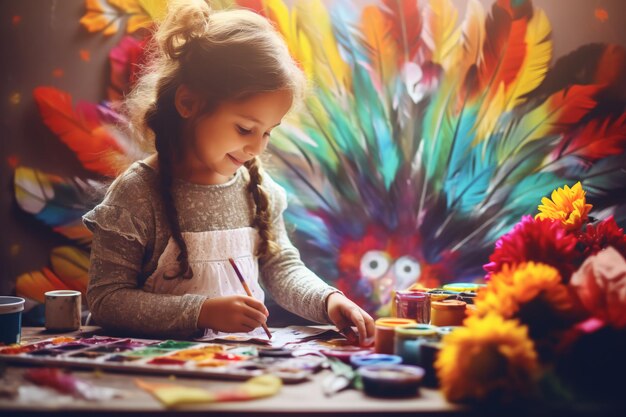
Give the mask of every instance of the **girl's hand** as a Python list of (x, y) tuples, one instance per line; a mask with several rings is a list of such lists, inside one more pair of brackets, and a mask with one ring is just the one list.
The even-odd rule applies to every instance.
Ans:
[(353, 302), (340, 293), (332, 293), (327, 299), (327, 309), (328, 315), (332, 322), (347, 339), (353, 343), (357, 343), (357, 336), (352, 329), (353, 325), (357, 327), (358, 333), (358, 341), (361, 346), (370, 346), (373, 342), (375, 327), (374, 321), (370, 315)]
[(234, 295), (230, 296), (218, 297), (205, 300), (201, 308), (197, 324), (198, 328), (208, 328), (216, 331), (229, 332), (248, 332), (257, 328), (266, 322), (269, 312), (262, 302), (252, 297), (245, 295)]

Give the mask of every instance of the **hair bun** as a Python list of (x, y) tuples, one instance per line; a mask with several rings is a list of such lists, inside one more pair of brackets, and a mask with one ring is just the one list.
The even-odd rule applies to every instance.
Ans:
[(168, 12), (166, 18), (160, 25), (155, 35), (155, 41), (163, 53), (173, 60), (178, 59), (184, 51), (187, 44), (194, 39), (203, 37), (209, 32), (209, 23), (212, 10), (210, 6), (206, 0), (170, 0), (168, 7)]

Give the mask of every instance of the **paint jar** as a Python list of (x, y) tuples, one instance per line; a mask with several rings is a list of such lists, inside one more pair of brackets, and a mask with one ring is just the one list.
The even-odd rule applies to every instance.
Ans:
[(67, 331), (74, 331), (80, 329), (81, 319), (81, 294), (79, 291), (67, 290), (57, 290), (45, 292), (45, 326), (47, 330), (60, 332)]
[(436, 341), (438, 338), (436, 327), (426, 324), (418, 324), (411, 326), (399, 327), (395, 329), (394, 348), (394, 353), (402, 358), (402, 363), (404, 364), (421, 366), (420, 351), (420, 345), (425, 342), (430, 341)]
[(429, 323), (430, 319), (430, 298), (427, 292), (421, 291), (400, 291), (396, 292), (394, 303), (395, 305), (396, 316), (399, 318), (407, 318), (416, 320), (417, 323)]
[(461, 326), (465, 317), (466, 303), (459, 300), (445, 300), (443, 301), (435, 301), (431, 303), (431, 324), (437, 326)]
[(24, 307), (25, 299), (20, 297), (6, 296), (0, 296), (0, 343), (3, 343), (7, 345), (20, 343), (21, 337), (21, 332), (22, 314)]
[(409, 397), (417, 396), (424, 374), (424, 370), (419, 367), (407, 365), (373, 365), (358, 368), (357, 372), (360, 376), (363, 383), (364, 392), (369, 396), (390, 398)]
[(381, 318), (375, 321), (375, 345), (374, 349), (376, 353), (380, 353), (393, 354), (394, 350), (394, 331), (397, 327), (417, 324), (415, 320), (404, 318)]
[(434, 388), (439, 386), (439, 382), (437, 377), (436, 370), (434, 365), (438, 355), (443, 345), (439, 342), (428, 341), (420, 345), (420, 351), (421, 367), (424, 369), (425, 373), (423, 381), (423, 385), (429, 387)]

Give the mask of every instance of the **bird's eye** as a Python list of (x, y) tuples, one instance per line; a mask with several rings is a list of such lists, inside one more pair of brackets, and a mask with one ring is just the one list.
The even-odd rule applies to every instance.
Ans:
[(385, 252), (373, 250), (365, 253), (361, 259), (361, 263), (360, 267), (361, 273), (364, 277), (372, 279), (377, 279), (383, 276), (388, 271), (390, 264), (388, 255)]
[(397, 259), (393, 266), (396, 279), (396, 288), (402, 289), (407, 288), (418, 280), (421, 274), (421, 265), (413, 257), (406, 255)]

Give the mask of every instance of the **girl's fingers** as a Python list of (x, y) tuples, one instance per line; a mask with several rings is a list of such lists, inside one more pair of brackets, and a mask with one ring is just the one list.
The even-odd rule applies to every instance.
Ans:
[(375, 323), (372, 317), (365, 311), (361, 309), (361, 314), (364, 319), (367, 332), (367, 338), (373, 338), (375, 334)]
[(242, 300), (246, 303), (245, 304), (260, 312), (266, 316), (270, 315), (269, 314), (268, 310), (262, 302), (253, 297), (248, 296), (244, 296)]
[(267, 318), (264, 314), (250, 307), (246, 307), (246, 308), (243, 313), (246, 318), (253, 321), (258, 324), (255, 327), (255, 328), (260, 326), (264, 323), (266, 322)]
[(363, 317), (359, 308), (355, 306), (355, 307), (350, 308), (349, 312), (349, 316), (352, 322), (357, 328), (359, 336), (359, 341), (361, 345), (363, 344), (365, 339), (367, 336), (367, 332), (364, 318)]

